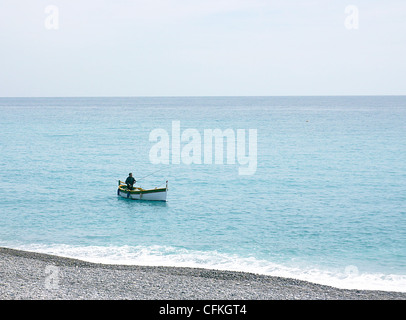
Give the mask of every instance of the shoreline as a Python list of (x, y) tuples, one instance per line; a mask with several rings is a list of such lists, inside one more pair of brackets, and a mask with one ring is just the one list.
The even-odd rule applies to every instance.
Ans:
[(406, 300), (406, 293), (389, 291), (342, 289), (295, 279), (241, 272), (182, 267), (119, 265), (93, 263), (75, 259), (40, 253), (19, 250), (0, 247), (0, 300), (121, 300), (125, 299), (138, 300)]

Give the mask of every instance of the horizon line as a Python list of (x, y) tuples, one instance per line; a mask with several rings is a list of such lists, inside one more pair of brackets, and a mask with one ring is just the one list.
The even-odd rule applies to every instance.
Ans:
[(17, 98), (219, 98), (223, 97), (227, 98), (258, 97), (384, 97), (382, 96), (391, 97), (405, 97), (406, 94), (357, 94), (341, 95), (334, 94), (330, 95), (167, 95), (147, 96), (149, 95), (129, 96), (72, 96), (0, 96), (0, 99)]

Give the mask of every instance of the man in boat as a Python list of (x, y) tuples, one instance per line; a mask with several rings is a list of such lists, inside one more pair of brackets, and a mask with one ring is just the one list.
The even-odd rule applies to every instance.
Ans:
[(134, 188), (133, 186), (136, 182), (135, 178), (132, 175), (132, 173), (129, 173), (129, 175), (126, 180), (125, 182), (127, 186), (127, 190), (133, 190)]

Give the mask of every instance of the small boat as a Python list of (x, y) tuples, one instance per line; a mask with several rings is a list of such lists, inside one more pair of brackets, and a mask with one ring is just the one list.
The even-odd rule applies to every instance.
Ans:
[(164, 188), (144, 189), (140, 187), (136, 187), (132, 190), (127, 190), (127, 185), (123, 182), (119, 180), (118, 185), (117, 195), (125, 198), (138, 200), (159, 201), (166, 201), (167, 194), (168, 188), (168, 181), (166, 181), (166, 185)]

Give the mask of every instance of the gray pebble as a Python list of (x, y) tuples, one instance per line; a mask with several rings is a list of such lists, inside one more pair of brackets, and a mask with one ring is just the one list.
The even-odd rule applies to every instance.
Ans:
[(119, 299), (156, 300), (164, 299), (211, 300), (268, 300), (272, 299), (281, 300), (329, 300), (333, 299), (356, 300), (382, 300), (406, 299), (406, 293), (363, 290), (347, 290), (291, 279), (240, 272), (224, 271), (191, 268), (108, 265), (92, 263), (49, 255), (10, 249), (0, 247), (0, 299), (57, 300), (68, 300), (72, 299), (87, 300)]

